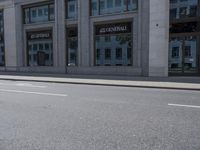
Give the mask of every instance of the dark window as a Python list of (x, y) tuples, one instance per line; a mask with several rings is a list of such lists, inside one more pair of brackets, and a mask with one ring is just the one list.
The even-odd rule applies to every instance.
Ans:
[(78, 50), (78, 28), (76, 27), (72, 27), (74, 28), (67, 28), (67, 66), (77, 66), (77, 60), (78, 56), (77, 58)]
[(197, 15), (197, 6), (190, 6), (190, 12), (189, 16), (192, 17), (196, 17)]
[(111, 58), (111, 49), (105, 49), (105, 58), (106, 60), (110, 60)]
[(110, 42), (111, 41), (111, 37), (109, 36), (105, 36), (105, 42)]
[(39, 44), (39, 50), (43, 50), (44, 48), (43, 49), (43, 44)]
[(49, 43), (45, 43), (45, 50), (49, 50), (50, 48)]
[(130, 59), (132, 58), (132, 49), (131, 48), (127, 48), (127, 58)]
[(170, 19), (176, 19), (177, 11), (176, 7), (175, 9), (170, 9)]
[(187, 17), (187, 7), (181, 7), (179, 11), (180, 18), (184, 18)]
[(100, 49), (96, 49), (96, 57), (98, 61), (100, 58)]
[(176, 58), (179, 57), (179, 47), (173, 47), (172, 50), (172, 58)]
[(174, 68), (178, 68), (178, 64), (171, 64), (171, 68), (173, 69)]
[(33, 50), (36, 51), (37, 51), (37, 44), (33, 44)]
[(170, 3), (177, 3), (177, 0), (170, 0)]
[(199, 30), (198, 25), (197, 27), (197, 22), (189, 22), (185, 23), (181, 23), (171, 24), (170, 29), (170, 33), (177, 33), (192, 32), (198, 32)]
[(117, 48), (116, 51), (116, 59), (122, 59), (122, 48)]
[(192, 56), (191, 51), (191, 46), (185, 46), (185, 57), (191, 57)]

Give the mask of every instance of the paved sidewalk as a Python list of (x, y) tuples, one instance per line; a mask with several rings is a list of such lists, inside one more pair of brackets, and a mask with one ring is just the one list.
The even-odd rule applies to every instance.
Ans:
[(152, 88), (174, 89), (191, 90), (200, 90), (200, 77), (141, 77), (119, 76), (115, 76), (85, 75), (76, 75), (56, 74), (52, 74), (24, 73), (14, 73), (0, 72), (0, 80), (12, 80), (17, 81), (48, 82), (60, 83), (77, 84), (99, 85), (110, 86), (118, 86), (131, 87)]

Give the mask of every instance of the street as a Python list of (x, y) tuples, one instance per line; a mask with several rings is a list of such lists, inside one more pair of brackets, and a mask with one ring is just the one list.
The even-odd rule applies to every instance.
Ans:
[(0, 80), (0, 150), (200, 150), (200, 91), (141, 88), (106, 86), (48, 83), (38, 82), (24, 82)]

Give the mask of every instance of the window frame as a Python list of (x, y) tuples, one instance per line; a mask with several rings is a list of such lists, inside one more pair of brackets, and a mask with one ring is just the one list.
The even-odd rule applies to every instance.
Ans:
[[(55, 21), (55, 9), (55, 5), (53, 1), (49, 1), (51, 2), (36, 3), (30, 5), (29, 3), (29, 5), (25, 5), (22, 7), (23, 17), (23, 23), (24, 25), (38, 23), (43, 23), (53, 21)], [(47, 6), (48, 10), (48, 19), (49, 20), (45, 21), (32, 22), (31, 11), (31, 9), (35, 8), (37, 9), (39, 7), (44, 7), (42, 6)], [(51, 5), (53, 5), (54, 7), (54, 18), (51, 19), (51, 17), (52, 16), (49, 16), (53, 14), (50, 14)], [(28, 22), (26, 21), (26, 17), (25, 17), (27, 14), (26, 15), (26, 10), (28, 10), (28, 19), (27, 18)], [(37, 11), (36, 12), (37, 14)]]
[[(107, 13), (101, 13), (101, 9), (99, 8), (101, 8), (100, 3), (101, 0), (96, 0), (97, 4), (97, 14), (93, 14), (92, 3), (93, 0), (89, 0), (89, 7), (90, 5), (89, 9), (90, 7), (89, 13), (90, 11), (90, 16), (98, 16), (111, 14), (115, 14), (119, 13), (119, 12), (119, 11), (115, 11)], [(122, 6), (126, 7), (125, 8), (125, 10), (121, 11), (120, 12), (121, 13), (127, 12), (131, 12), (138, 11), (138, 0), (134, 0), (136, 1), (136, 8), (133, 10), (129, 10), (129, 3), (128, 5), (129, 0), (122, 0), (122, 1), (123, 5), (124, 3), (126, 4)], [(116, 3), (115, 0), (113, 0), (113, 7), (111, 8), (106, 8), (108, 9), (112, 9), (117, 8), (120, 6), (116, 6), (115, 3)], [(105, 0), (105, 3), (104, 3), (106, 7), (107, 0)]]

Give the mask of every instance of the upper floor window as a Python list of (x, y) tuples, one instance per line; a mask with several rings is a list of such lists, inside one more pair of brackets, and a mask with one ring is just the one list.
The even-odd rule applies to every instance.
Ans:
[(67, 19), (73, 19), (77, 18), (78, 14), (78, 5), (77, 0), (66, 0), (66, 9)]
[(172, 20), (177, 19), (182, 19), (190, 17), (195, 17), (199, 16), (198, 7), (198, 2), (199, 4), (198, 0), (170, 0), (170, 15), (171, 15), (170, 17)]
[(27, 24), (41, 22), (53, 21), (54, 19), (54, 4), (43, 4), (43, 5), (28, 7), (24, 8), (24, 23)]
[(138, 1), (139, 0), (90, 0), (91, 15), (93, 16), (100, 15), (116, 13), (124, 12), (129, 11), (133, 11), (137, 9)]

